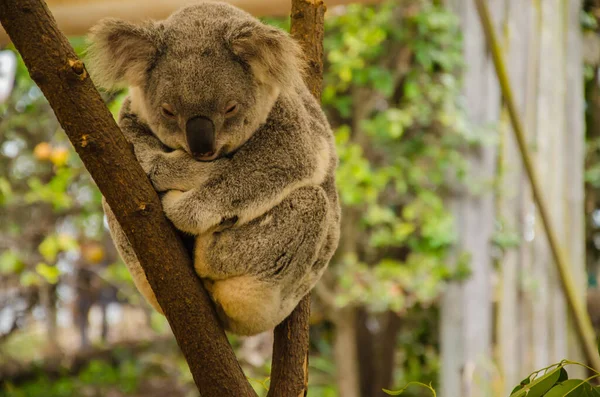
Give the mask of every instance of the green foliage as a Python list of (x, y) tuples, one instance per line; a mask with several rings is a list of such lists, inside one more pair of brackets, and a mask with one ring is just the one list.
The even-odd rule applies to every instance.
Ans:
[(35, 269), (38, 274), (50, 284), (55, 284), (59, 281), (60, 272), (55, 266), (51, 266), (41, 262), (36, 265)]
[(75, 377), (63, 377), (56, 379), (52, 379), (42, 374), (35, 380), (17, 387), (9, 383), (5, 385), (4, 390), (0, 390), (0, 397), (61, 397), (84, 396), (97, 396), (108, 395), (117, 391), (127, 394), (133, 393), (137, 390), (144, 368), (137, 360), (129, 359), (116, 366), (103, 361), (92, 361)]
[(0, 254), (0, 274), (17, 274), (23, 271), (25, 265), (16, 252), (12, 250), (7, 250)]
[(386, 394), (394, 396), (400, 395), (404, 393), (410, 386), (417, 386), (430, 390), (433, 396), (433, 397), (437, 397), (437, 395), (430, 383), (429, 385), (419, 382), (411, 382), (406, 385), (406, 386), (399, 390), (395, 391), (384, 389), (383, 390)]
[(598, 28), (598, 22), (596, 17), (594, 16), (592, 12), (587, 12), (583, 10), (582, 11), (580, 15), (580, 21), (582, 29), (585, 30), (593, 31), (595, 32)]
[(60, 235), (54, 234), (46, 237), (39, 245), (38, 249), (46, 261), (50, 262), (54, 262), (59, 252), (64, 251), (73, 250), (78, 247), (76, 240), (70, 236), (65, 234)]
[(30, 189), (24, 196), (26, 203), (45, 202), (51, 203), (55, 210), (60, 210), (72, 208), (73, 202), (72, 197), (66, 194), (67, 189), (72, 182), (74, 175), (73, 169), (61, 168), (57, 169), (51, 180), (44, 183), (37, 177), (31, 177), (28, 181)]
[(373, 311), (381, 311), (390, 310), (401, 313), (417, 304), (426, 306), (433, 302), (439, 294), (441, 282), (450, 278), (466, 277), (470, 272), (467, 264), (468, 256), (463, 256), (461, 261), (457, 262), (457, 268), (452, 274), (446, 266), (440, 266), (440, 260), (434, 256), (420, 253), (411, 253), (406, 260), (402, 261), (390, 258), (381, 259), (376, 267), (370, 267), (364, 263), (358, 261), (355, 256), (348, 255), (334, 271), (338, 274), (340, 287), (344, 292), (336, 295), (336, 304), (341, 307), (353, 303), (368, 305)]
[[(563, 397), (568, 395), (570, 397), (589, 397), (596, 396), (600, 397), (600, 386), (594, 386), (588, 382), (594, 379), (600, 377), (600, 373), (595, 370), (580, 363), (566, 360), (561, 361), (561, 362), (542, 369), (535, 372), (520, 382), (513, 390), (510, 397)], [(568, 374), (566, 368), (569, 365), (578, 365), (586, 368), (594, 373), (594, 375), (584, 380), (578, 379), (568, 379)]]
[(496, 248), (500, 251), (499, 256), (507, 250), (518, 247), (521, 243), (521, 237), (519, 234), (518, 230), (517, 230), (502, 219), (498, 219), (495, 224), (495, 229), (494, 233), (492, 237), (492, 242)]
[[(0, 227), (0, 237), (12, 242), (10, 249), (0, 253), (0, 277), (14, 278), (23, 286), (37, 285), (41, 283), (57, 283), (66, 266), (55, 266), (69, 254), (78, 254), (81, 241), (100, 241), (105, 235), (101, 205), (101, 195), (59, 125), (45, 98), (30, 78), (21, 58), (17, 56), (17, 70), (15, 86), (9, 99), (0, 105), (0, 151), (4, 154), (0, 158), (0, 210), (3, 221)], [(108, 100), (109, 106), (115, 115), (124, 98), (124, 92)], [(74, 38), (72, 43), (79, 54), (85, 46), (81, 38)], [(128, 277), (127, 283), (132, 284)]]
[(593, 137), (587, 139), (586, 146), (586, 161), (588, 164), (585, 170), (585, 180), (592, 188), (596, 189), (600, 188), (600, 161), (599, 157), (600, 149), (600, 137)]
[(481, 133), (470, 128), (460, 103), (462, 57), (461, 36), (457, 18), (441, 7), (425, 0), (408, 2), (404, 6), (390, 0), (377, 8), (353, 5), (327, 21), (325, 44), (327, 59), (324, 79), (323, 104), (336, 130), (336, 141), (340, 158), (337, 179), (341, 199), (347, 213), (352, 210), (360, 214), (360, 223), (352, 226), (361, 229), (361, 246), (336, 262), (340, 289), (335, 299), (338, 305), (362, 304), (376, 311), (392, 310), (400, 312), (419, 304), (428, 305), (438, 296), (447, 280), (463, 278), (468, 275), (468, 258), (462, 254), (450, 259), (449, 254), (456, 237), (454, 219), (447, 206), (448, 192), (463, 181), (468, 169), (463, 152), (482, 141)]

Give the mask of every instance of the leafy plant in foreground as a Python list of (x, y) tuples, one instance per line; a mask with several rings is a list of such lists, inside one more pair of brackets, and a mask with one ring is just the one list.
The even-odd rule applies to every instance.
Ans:
[[(600, 377), (600, 373), (592, 368), (577, 362), (565, 360), (534, 372), (524, 379), (513, 390), (510, 397), (591, 397), (596, 396), (600, 397), (600, 386), (594, 386), (588, 382), (594, 379)], [(586, 379), (569, 379), (568, 374), (565, 367), (569, 365), (577, 365), (582, 366), (594, 373)]]
[(435, 389), (431, 386), (431, 382), (429, 385), (419, 382), (409, 382), (407, 385), (400, 389), (396, 391), (386, 390), (388, 389), (383, 389), (384, 392), (389, 395), (395, 396), (403, 394), (404, 391), (409, 387), (413, 385), (422, 387), (430, 390), (433, 396), (433, 397), (437, 397), (437, 395)]

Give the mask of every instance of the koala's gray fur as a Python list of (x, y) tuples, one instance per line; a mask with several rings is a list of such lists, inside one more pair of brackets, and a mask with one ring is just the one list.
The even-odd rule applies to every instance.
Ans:
[[(136, 156), (158, 192), (164, 192), (162, 199), (165, 214), (177, 228), (195, 236), (194, 265), (213, 299), (226, 329), (239, 334), (251, 335), (270, 329), (282, 321), (320, 278), (338, 244), (340, 213), (334, 175), (337, 162), (333, 134), (323, 113), (303, 82), (300, 49), (287, 33), (263, 24), (249, 14), (225, 3), (200, 3), (180, 10), (164, 21), (136, 25), (112, 19), (103, 20), (92, 30), (88, 61), (91, 74), (95, 82), (107, 88), (122, 84), (130, 86), (130, 96), (123, 105), (119, 121), (122, 131), (133, 145)], [(156, 310), (161, 311), (130, 245), (108, 206), (104, 204), (112, 236), (140, 291)], [(210, 155), (199, 158), (192, 149), (189, 120), (201, 116), (212, 123), (214, 140)]]

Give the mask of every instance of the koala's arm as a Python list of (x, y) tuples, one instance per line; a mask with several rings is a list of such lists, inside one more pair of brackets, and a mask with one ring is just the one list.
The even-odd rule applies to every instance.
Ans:
[(135, 154), (138, 160), (146, 172), (146, 168), (150, 165), (151, 161), (156, 154), (166, 152), (167, 148), (154, 136), (147, 126), (140, 121), (135, 113), (130, 111), (130, 100), (126, 99), (121, 109), (119, 117), (119, 126), (126, 139), (133, 145)]
[(328, 142), (323, 138), (312, 136), (300, 130), (290, 131), (274, 131), (268, 130), (259, 132), (230, 158), (223, 158), (207, 163), (197, 163), (202, 169), (197, 171), (207, 176), (206, 180), (196, 188), (185, 192), (173, 190), (167, 192), (163, 198), (163, 208), (167, 216), (179, 230), (196, 235), (202, 234), (226, 220), (237, 219), (238, 224), (243, 224), (262, 215), (279, 203), (292, 191), (303, 186), (320, 184), (324, 179), (329, 166), (330, 152)]
[(169, 190), (176, 190), (187, 191), (197, 186), (205, 179), (197, 162), (183, 150), (171, 150), (161, 143), (151, 131), (148, 126), (141, 122), (136, 114), (130, 111), (130, 102), (128, 98), (122, 108), (119, 119), (119, 125), (126, 138), (133, 145), (135, 156), (145, 172), (149, 177), (157, 191), (161, 192)]

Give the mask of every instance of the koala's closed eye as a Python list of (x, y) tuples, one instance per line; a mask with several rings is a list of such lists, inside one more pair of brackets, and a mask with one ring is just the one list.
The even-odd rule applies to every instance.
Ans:
[(164, 116), (168, 118), (175, 118), (176, 114), (175, 111), (172, 106), (166, 103), (163, 103), (161, 106), (161, 111)]
[(226, 106), (225, 109), (224, 114), (225, 112), (225, 117), (231, 117), (238, 113), (239, 107), (238, 103), (234, 101), (230, 101)]

